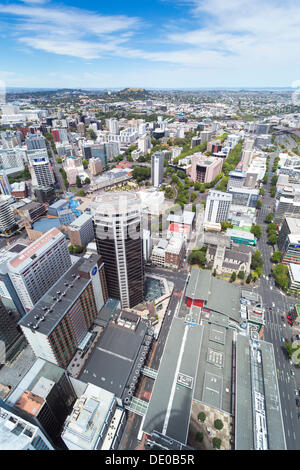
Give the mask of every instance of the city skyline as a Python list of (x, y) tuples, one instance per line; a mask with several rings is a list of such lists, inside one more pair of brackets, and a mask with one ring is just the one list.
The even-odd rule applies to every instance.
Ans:
[(113, 5), (104, 4), (98, 5), (92, 1), (86, 2), (84, 8), (76, 0), (60, 3), (44, 0), (25, 0), (0, 3), (0, 43), (2, 51), (2, 63), (0, 69), (0, 78), (7, 87), (76, 88), (112, 88), (133, 87), (156, 88), (285, 87), (299, 86), (300, 71), (295, 59), (300, 33), (295, 20), (300, 12), (300, 7), (295, 0), (288, 0), (283, 6), (276, 0), (251, 1), (247, 0), (223, 2), (214, 0), (208, 4), (200, 0), (155, 0), (150, 3), (131, 1), (124, 5), (117, 0)]

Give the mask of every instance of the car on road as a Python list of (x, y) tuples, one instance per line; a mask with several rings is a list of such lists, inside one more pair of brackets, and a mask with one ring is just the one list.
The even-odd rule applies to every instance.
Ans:
[(284, 322), (283, 327), (286, 327), (286, 324)]
[(290, 373), (292, 376), (295, 376), (295, 373), (291, 368)]
[(281, 337), (281, 341), (284, 342), (285, 342), (285, 338), (283, 337)]
[(296, 400), (295, 399), (297, 407), (300, 407), (300, 401), (297, 397)]
[(300, 412), (298, 412), (297, 415), (299, 422), (300, 420)]
[(295, 395), (298, 396), (299, 396), (299, 390), (295, 389)]
[(285, 342), (288, 343), (289, 342), (288, 338), (285, 338)]

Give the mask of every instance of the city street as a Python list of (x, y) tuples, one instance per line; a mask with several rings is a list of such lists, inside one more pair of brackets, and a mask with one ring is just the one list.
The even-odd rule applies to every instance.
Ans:
[[(267, 225), (264, 221), (266, 215), (273, 211), (275, 199), (270, 197), (269, 191), (270, 187), (270, 175), (268, 179), (268, 184), (263, 187), (268, 190), (264, 196), (263, 205), (261, 209), (257, 211), (257, 224), (261, 225), (263, 232), (262, 236), (258, 242), (258, 248), (261, 252), (264, 262), (263, 270), (264, 274), (253, 289), (262, 296), (263, 304), (266, 310), (266, 322), (264, 339), (273, 344), (277, 370), (278, 382), (281, 400), (283, 422), (285, 430), (287, 449), (292, 450), (299, 449), (300, 437), (300, 422), (297, 417), (297, 412), (300, 410), (296, 408), (295, 397), (295, 389), (299, 389), (300, 385), (300, 371), (298, 366), (291, 365), (286, 351), (284, 345), (282, 338), (287, 338), (290, 343), (293, 334), (292, 329), (287, 321), (281, 319), (282, 315), (288, 315), (291, 303), (293, 305), (297, 303), (296, 299), (285, 294), (275, 286), (275, 280), (271, 274), (272, 268), (271, 256), (274, 250), (271, 246), (267, 244), (267, 235), (266, 231)], [(274, 159), (276, 154), (272, 154), (270, 161), (270, 168), (272, 168)], [(291, 376), (291, 370), (295, 372), (295, 376)]]

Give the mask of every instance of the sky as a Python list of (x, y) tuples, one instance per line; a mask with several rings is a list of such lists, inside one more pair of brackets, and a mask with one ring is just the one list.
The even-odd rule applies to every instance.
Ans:
[(274, 87), (289, 87), (300, 83), (300, 0), (193, 0), (140, 0), (86, 1), (70, 0), (65, 1), (39, 0), (0, 1), (0, 79), (8, 87), (73, 88), (119, 88), (132, 87), (155, 88)]

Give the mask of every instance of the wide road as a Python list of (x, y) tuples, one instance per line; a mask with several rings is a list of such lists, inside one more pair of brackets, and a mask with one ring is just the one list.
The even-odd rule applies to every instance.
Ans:
[[(282, 339), (287, 338), (290, 342), (293, 331), (286, 319), (282, 321), (281, 317), (288, 315), (291, 305), (297, 304), (297, 299), (290, 297), (285, 294), (275, 286), (275, 281), (271, 273), (273, 265), (270, 259), (273, 252), (273, 248), (267, 244), (267, 235), (266, 231), (267, 225), (264, 221), (266, 215), (273, 210), (275, 203), (275, 199), (270, 197), (269, 193), (271, 177), (269, 175), (267, 187), (267, 192), (262, 200), (263, 204), (262, 208), (257, 211), (257, 223), (263, 228), (263, 234), (258, 243), (258, 248), (261, 252), (264, 260), (263, 270), (264, 274), (258, 283), (254, 288), (262, 297), (263, 305), (266, 310), (266, 322), (264, 338), (273, 344), (277, 371), (279, 390), (281, 399), (282, 413), (287, 446), (288, 450), (293, 450), (300, 449), (300, 422), (297, 418), (297, 413), (300, 409), (297, 409), (295, 401), (295, 390), (300, 388), (300, 368), (290, 364)], [(272, 154), (270, 161), (270, 172), (273, 165), (274, 158), (276, 154)], [(295, 372), (295, 376), (291, 376), (291, 370)]]

